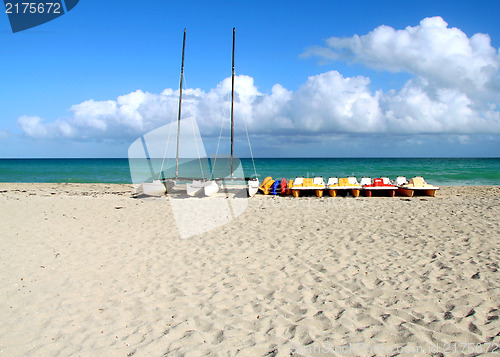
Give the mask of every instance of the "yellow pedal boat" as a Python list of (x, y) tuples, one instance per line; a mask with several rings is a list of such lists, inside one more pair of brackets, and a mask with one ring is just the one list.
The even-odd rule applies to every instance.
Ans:
[(291, 181), (290, 191), (294, 197), (299, 197), (301, 192), (301, 191), (314, 190), (317, 197), (323, 197), (323, 190), (325, 189), (325, 185), (324, 181), (322, 177), (307, 178), (301, 177), (296, 177), (296, 179)]
[(330, 196), (332, 197), (336, 197), (338, 191), (346, 191), (351, 192), (354, 197), (358, 197), (360, 195), (360, 191), (362, 187), (357, 180), (356, 177), (339, 178), (335, 177), (330, 177), (327, 184), (327, 188)]
[(272, 179), (272, 177), (266, 177), (264, 179), (259, 187), (260, 190), (266, 195), (268, 195), (272, 189), (273, 183), (274, 185), (275, 180)]

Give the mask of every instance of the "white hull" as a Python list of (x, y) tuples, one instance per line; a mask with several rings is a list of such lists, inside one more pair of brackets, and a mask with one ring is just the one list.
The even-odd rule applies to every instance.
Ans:
[(195, 196), (199, 195), (202, 191), (203, 190), (202, 181), (194, 181), (191, 183), (186, 184), (186, 193), (190, 196)]
[(142, 182), (142, 185), (141, 183), (143, 194), (148, 195), (154, 196), (157, 195), (161, 195), (165, 193), (166, 192), (166, 188), (164, 184), (159, 180), (154, 180), (151, 182)]
[(202, 194), (202, 193), (207, 196), (211, 196), (218, 192), (219, 188), (219, 187), (215, 181), (205, 181), (195, 180), (191, 183), (186, 184), (186, 193), (190, 196), (198, 196)]
[(165, 181), (165, 185), (167, 189), (167, 192), (171, 190), (175, 187), (176, 182), (174, 180), (170, 179), (169, 179)]
[(256, 192), (257, 193), (259, 186), (259, 180), (249, 180), (248, 183), (248, 196), (251, 197), (255, 196)]
[(205, 181), (204, 191), (205, 195), (209, 197), (213, 195), (219, 191), (219, 187), (215, 181), (207, 181), (206, 183)]

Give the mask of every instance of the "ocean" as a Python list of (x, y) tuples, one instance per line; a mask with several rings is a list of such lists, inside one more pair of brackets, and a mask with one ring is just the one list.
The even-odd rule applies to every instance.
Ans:
[[(258, 176), (261, 180), (268, 175), (278, 179), (284, 177), (288, 179), (298, 176), (310, 177), (322, 175), (326, 181), (330, 176), (343, 177), (349, 176), (364, 177), (388, 177), (393, 180), (398, 176), (405, 176), (409, 179), (414, 176), (422, 176), (431, 184), (444, 186), (479, 185), (500, 185), (500, 158), (257, 158), (255, 164)], [(115, 159), (0, 159), (0, 182), (49, 182), (59, 183), (63, 182), (84, 183), (131, 183), (131, 178), (128, 159), (124, 158)], [(251, 159), (241, 158), (241, 163), (246, 177), (252, 176), (254, 171)]]

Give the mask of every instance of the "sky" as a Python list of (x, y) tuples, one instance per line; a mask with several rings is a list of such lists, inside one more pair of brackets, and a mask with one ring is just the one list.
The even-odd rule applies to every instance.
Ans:
[(245, 128), (247, 127), (254, 157), (500, 157), (500, 27), (498, 21), (500, 1), (303, 1), (247, 1), (81, 0), (73, 10), (49, 23), (13, 34), (6, 13), (0, 16), (0, 158), (59, 157), (127, 157), (128, 147), (141, 135), (177, 119), (183, 29), (187, 30), (182, 115), (196, 118), (207, 154), (215, 152), (222, 131), (219, 152), (229, 152), (229, 124), (231, 81), (232, 28), (236, 27), (235, 82), (235, 154), (243, 158), (250, 155)]

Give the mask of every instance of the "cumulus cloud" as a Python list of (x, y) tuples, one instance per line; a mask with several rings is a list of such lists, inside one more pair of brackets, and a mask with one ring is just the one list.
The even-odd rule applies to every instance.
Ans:
[[(358, 62), (370, 67), (393, 72), (405, 72), (414, 75), (403, 87), (385, 92), (370, 90), (370, 79), (362, 76), (346, 77), (334, 70), (310, 77), (294, 93), (277, 83), (268, 94), (260, 92), (252, 77), (241, 75), (235, 78), (235, 116), (239, 123), (245, 118), (250, 132), (258, 136), (284, 135), (291, 134), (307, 137), (322, 136), (332, 138), (340, 136), (377, 133), (402, 134), (453, 134), (462, 135), (486, 133), (500, 134), (500, 115), (498, 108), (500, 101), (500, 58), (497, 50), (492, 47), (488, 35), (478, 33), (470, 38), (459, 29), (449, 27), (441, 17), (423, 19), (418, 26), (397, 30), (387, 26), (380, 26), (366, 35), (343, 38), (332, 37), (326, 41), (326, 46), (311, 47), (305, 54), (323, 59), (344, 60)], [(176, 119), (178, 107), (179, 90), (167, 89), (157, 95), (139, 90), (108, 101), (89, 100), (70, 107), (71, 116), (47, 124), (39, 117), (20, 117), (18, 122), (25, 134), (32, 137), (52, 138), (57, 137), (82, 139), (91, 138), (132, 138)], [(231, 79), (227, 77), (212, 90), (188, 89), (183, 91), (182, 114), (197, 117), (202, 136), (218, 136), (222, 118), (229, 118)], [(243, 130), (244, 125), (237, 125), (237, 134)]]
[(356, 35), (346, 38), (331, 37), (326, 42), (327, 47), (313, 47), (307, 51), (305, 55), (313, 55), (326, 59), (345, 60), (358, 62), (370, 67), (395, 72), (406, 72), (427, 79), (439, 87), (448, 87), (473, 93), (479, 89), (483, 92), (498, 81), (499, 59), (498, 51), (491, 46), (490, 36), (483, 34), (476, 34), (469, 38), (464, 32), (457, 28), (450, 28), (446, 22), (440, 17), (424, 18), (417, 27), (409, 27), (400, 31), (388, 26), (381, 26), (363, 36)]
[(26, 135), (37, 138), (50, 137), (57, 135), (58, 128), (56, 123), (52, 124), (43, 124), (43, 119), (37, 116), (23, 116), (18, 119), (18, 123)]

